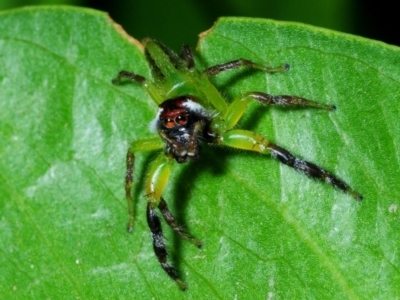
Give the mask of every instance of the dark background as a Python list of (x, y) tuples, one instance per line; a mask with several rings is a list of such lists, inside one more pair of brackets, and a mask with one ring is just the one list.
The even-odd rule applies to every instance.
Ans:
[(383, 41), (390, 44), (400, 45), (400, 38), (397, 11), (395, 1), (382, 0), (378, 2), (359, 0), (248, 0), (216, 0), (212, 1), (200, 0), (115, 0), (111, 1), (83, 0), (0, 0), (0, 10), (29, 5), (65, 4), (89, 7), (108, 12), (115, 21), (123, 26), (128, 33), (138, 39), (149, 36), (160, 40), (177, 50), (185, 43), (195, 47), (198, 34), (210, 28), (219, 16), (240, 16), (257, 17), (300, 22), (345, 32)]

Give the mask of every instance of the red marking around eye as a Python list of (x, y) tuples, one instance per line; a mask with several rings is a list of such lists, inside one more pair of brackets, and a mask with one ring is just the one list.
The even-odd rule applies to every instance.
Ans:
[(167, 110), (165, 109), (161, 112), (160, 117), (160, 119), (168, 119), (166, 118), (174, 119), (178, 116), (187, 114), (186, 113), (186, 109), (184, 108), (182, 108), (180, 109), (177, 108), (172, 110)]
[(185, 125), (187, 121), (187, 111), (183, 104), (188, 101), (186, 97), (181, 97), (179, 98), (166, 100), (159, 106), (162, 110), (160, 115), (160, 119), (163, 123), (166, 128), (172, 128), (176, 125)]

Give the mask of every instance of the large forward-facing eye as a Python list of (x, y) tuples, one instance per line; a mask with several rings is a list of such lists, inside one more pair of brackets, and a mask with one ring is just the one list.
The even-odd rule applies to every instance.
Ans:
[(185, 125), (187, 122), (187, 116), (185, 115), (178, 115), (175, 119), (175, 123), (178, 125)]
[(166, 128), (173, 128), (175, 126), (175, 122), (174, 119), (170, 118), (165, 118), (164, 120), (163, 118), (163, 123)]
[(165, 127), (170, 129), (176, 126), (182, 126), (186, 125), (187, 121), (187, 117), (185, 114), (181, 114), (179, 115), (178, 115), (174, 118), (172, 118), (168, 117), (163, 119), (163, 124)]

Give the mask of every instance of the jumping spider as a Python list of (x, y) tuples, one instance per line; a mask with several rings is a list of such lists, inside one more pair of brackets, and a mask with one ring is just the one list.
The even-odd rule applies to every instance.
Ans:
[(143, 42), (145, 48), (144, 53), (151, 70), (152, 80), (147, 80), (142, 76), (122, 69), (112, 83), (119, 84), (122, 78), (131, 80), (142, 85), (145, 90), (159, 107), (157, 114), (150, 127), (158, 136), (132, 141), (126, 156), (126, 166), (125, 189), (129, 213), (128, 232), (132, 231), (134, 214), (131, 190), (133, 183), (133, 171), (136, 152), (157, 150), (161, 152), (150, 167), (145, 187), (148, 200), (147, 209), (147, 221), (152, 235), (154, 251), (163, 269), (179, 286), (182, 290), (186, 290), (186, 285), (179, 276), (177, 270), (167, 262), (167, 252), (160, 222), (156, 209), (158, 208), (167, 224), (182, 237), (200, 248), (202, 243), (178, 225), (161, 195), (169, 178), (174, 162), (184, 163), (190, 160), (197, 160), (201, 154), (201, 143), (220, 145), (272, 155), (281, 162), (312, 178), (321, 180), (350, 195), (357, 200), (361, 200), (362, 196), (337, 177), (318, 166), (294, 156), (288, 151), (272, 143), (257, 133), (237, 128), (236, 126), (250, 102), (256, 101), (264, 105), (315, 107), (332, 111), (335, 106), (321, 104), (297, 96), (281, 95), (272, 95), (262, 92), (247, 92), (229, 104), (209, 80), (208, 76), (213, 76), (225, 71), (245, 67), (260, 70), (269, 73), (283, 72), (290, 68), (286, 64), (277, 68), (264, 66), (246, 59), (239, 59), (212, 66), (202, 71), (196, 70), (192, 52), (188, 46), (184, 46), (180, 57), (160, 42), (147, 38)]

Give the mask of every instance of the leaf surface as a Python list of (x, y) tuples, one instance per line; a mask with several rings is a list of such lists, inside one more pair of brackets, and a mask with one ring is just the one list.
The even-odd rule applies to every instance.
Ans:
[(206, 146), (200, 161), (176, 167), (164, 195), (180, 222), (205, 243), (201, 251), (172, 234), (164, 225), (172, 260), (189, 286), (188, 292), (181, 292), (160, 268), (152, 250), (150, 236), (145, 219), (144, 173), (154, 154), (138, 153), (135, 174), (136, 220), (134, 233), (128, 235), (124, 229), (127, 217), (123, 186), (125, 153), (131, 140), (151, 136), (148, 127), (157, 107), (137, 84), (113, 86), (110, 81), (123, 68), (148, 77), (149, 72), (139, 43), (128, 37), (103, 13), (80, 8), (54, 7), (21, 9), (0, 14), (0, 266), (0, 290), (4, 298), (161, 299), (391, 299), (399, 297), (400, 275), (399, 241), (400, 237), (399, 194), (400, 160), (399, 49), (379, 42), (299, 24), (258, 19), (222, 18), (207, 32), (201, 35), (196, 54), (199, 69), (241, 57), (270, 65), (291, 64), (290, 72), (272, 75), (246, 70), (231, 71), (212, 79), (229, 100), (247, 91), (264, 91), (274, 94), (291, 94), (338, 106), (334, 113), (313, 109), (278, 109), (252, 105), (240, 123), (241, 127), (258, 132), (297, 155), (324, 167), (341, 178), (365, 197), (361, 203), (323, 183), (313, 181), (267, 156)]

